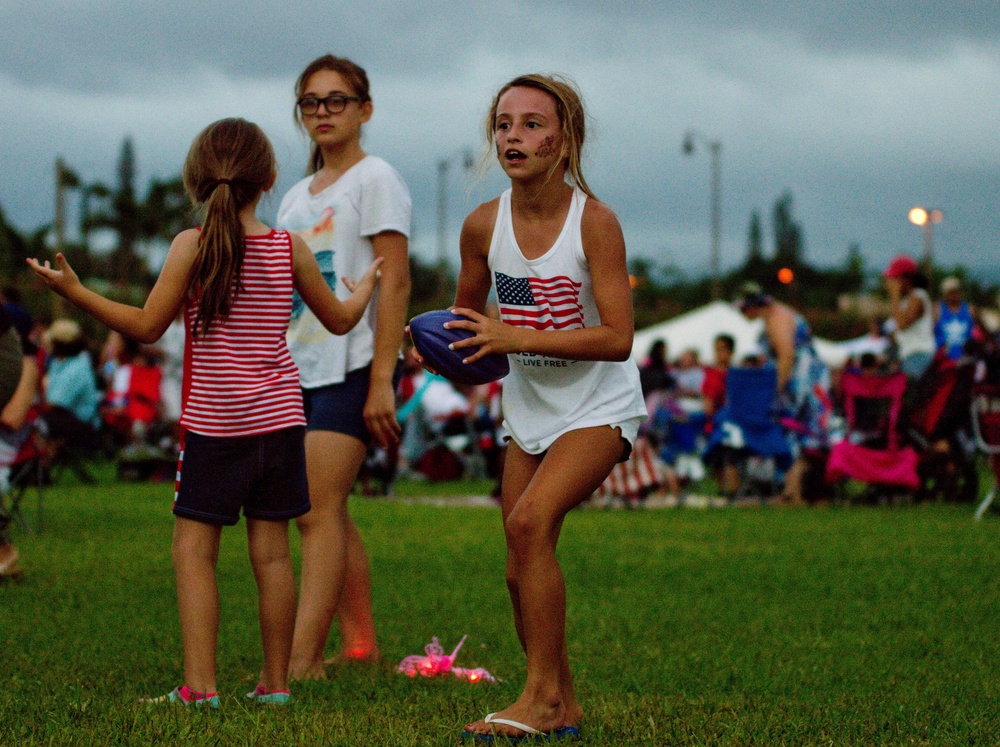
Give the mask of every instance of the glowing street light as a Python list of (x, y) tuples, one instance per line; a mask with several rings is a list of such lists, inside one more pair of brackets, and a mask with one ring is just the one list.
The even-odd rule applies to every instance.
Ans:
[(722, 295), (720, 276), (720, 266), (721, 204), (721, 155), (722, 145), (720, 140), (707, 140), (698, 132), (692, 130), (685, 133), (681, 151), (686, 155), (692, 155), (695, 151), (696, 141), (701, 140), (708, 148), (711, 156), (710, 219), (710, 272), (712, 280), (712, 295), (714, 299), (719, 299)]
[(942, 211), (937, 209), (928, 209), (918, 206), (911, 209), (907, 215), (910, 222), (923, 228), (923, 262), (925, 271), (929, 274), (933, 264), (933, 225), (942, 222), (944, 215)]

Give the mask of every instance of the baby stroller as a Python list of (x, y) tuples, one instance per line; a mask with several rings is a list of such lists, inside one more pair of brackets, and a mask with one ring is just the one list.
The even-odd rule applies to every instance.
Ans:
[(901, 445), (897, 426), (907, 382), (905, 374), (878, 375), (849, 371), (842, 376), (842, 387), (847, 425), (844, 439), (832, 446), (826, 468), (827, 483), (834, 484), (853, 479), (871, 486), (873, 497), (880, 498), (885, 491), (901, 490), (911, 493), (919, 488), (918, 455), (911, 447)]
[(776, 408), (777, 370), (772, 364), (757, 368), (730, 368), (727, 375), (727, 403), (716, 416), (712, 433), (705, 452), (705, 461), (713, 464), (735, 466), (739, 474), (739, 487), (731, 499), (736, 500), (752, 496), (769, 497), (779, 494), (782, 486), (784, 474), (793, 461), (793, 448), (788, 434), (779, 422)]
[(912, 385), (912, 391), (907, 392), (906, 434), (919, 454), (918, 475), (921, 483), (917, 493), (917, 500), (973, 501), (978, 496), (978, 475), (970, 414), (976, 361), (967, 357), (952, 361), (938, 355), (925, 374)]

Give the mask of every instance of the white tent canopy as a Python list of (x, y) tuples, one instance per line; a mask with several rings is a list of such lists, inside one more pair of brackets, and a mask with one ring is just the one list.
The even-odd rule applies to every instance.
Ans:
[[(664, 340), (668, 349), (668, 358), (673, 360), (685, 349), (696, 349), (703, 365), (711, 365), (713, 358), (713, 344), (716, 336), (723, 333), (731, 335), (736, 341), (734, 361), (738, 361), (747, 355), (759, 352), (759, 340), (763, 325), (762, 320), (750, 321), (731, 305), (722, 301), (715, 301), (669, 320), (635, 332), (633, 344), (633, 357), (641, 365), (647, 357), (649, 349), (656, 340)], [(818, 356), (828, 365), (835, 368), (843, 366), (849, 355), (870, 351), (879, 353), (884, 347), (884, 341), (863, 337), (855, 340), (836, 342), (814, 337), (814, 343)]]

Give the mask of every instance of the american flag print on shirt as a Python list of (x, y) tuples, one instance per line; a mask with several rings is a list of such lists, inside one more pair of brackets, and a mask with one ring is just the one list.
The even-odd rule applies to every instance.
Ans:
[(583, 310), (579, 300), (581, 284), (566, 276), (557, 276), (550, 278), (538, 278), (532, 277), (518, 278), (495, 272), (495, 282), (502, 320), (510, 325), (544, 330), (551, 329), (561, 330), (582, 328), (584, 324)]

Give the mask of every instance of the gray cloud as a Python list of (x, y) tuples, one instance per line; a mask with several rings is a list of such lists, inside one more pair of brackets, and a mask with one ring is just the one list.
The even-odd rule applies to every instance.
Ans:
[[(919, 233), (904, 217), (914, 203), (943, 208), (947, 216), (937, 233), (941, 256), (986, 267), (1000, 249), (1000, 220), (995, 202), (1000, 171), (1000, 103), (989, 93), (1000, 89), (1000, 7), (994, 3), (906, 4), (731, 2), (610, 4), (605, 2), (373, 2), (363, 8), (340, 2), (269, 3), (34, 2), (7, 0), (0, 8), (0, 171), (20, 177), (0, 182), (0, 205), (17, 226), (33, 229), (51, 215), (51, 162), (61, 153), (88, 178), (111, 180), (122, 137), (135, 138), (142, 179), (176, 173), (192, 136), (211, 119), (238, 114), (260, 122), (275, 142), (282, 168), (279, 191), (301, 176), (307, 145), (291, 124), (292, 82), (305, 61), (331, 50), (365, 64), (372, 79), (377, 113), (366, 134), (365, 146), (397, 166), (414, 194), (417, 252), (430, 255), (436, 250), (436, 163), (480, 144), (480, 120), (497, 85), (517, 73), (533, 69), (570, 72), (584, 91), (593, 122), (587, 161), (588, 181), (619, 212), (632, 253), (703, 271), (708, 255), (708, 158), (703, 150), (686, 159), (679, 152), (684, 131), (693, 127), (723, 142), (724, 260), (741, 260), (750, 210), (767, 213), (780, 192), (791, 189), (811, 259), (839, 263), (854, 240), (878, 263), (899, 250), (919, 248)], [(470, 190), (455, 166), (450, 173), (449, 238), (452, 255), (462, 214), (503, 186), (497, 174)]]

